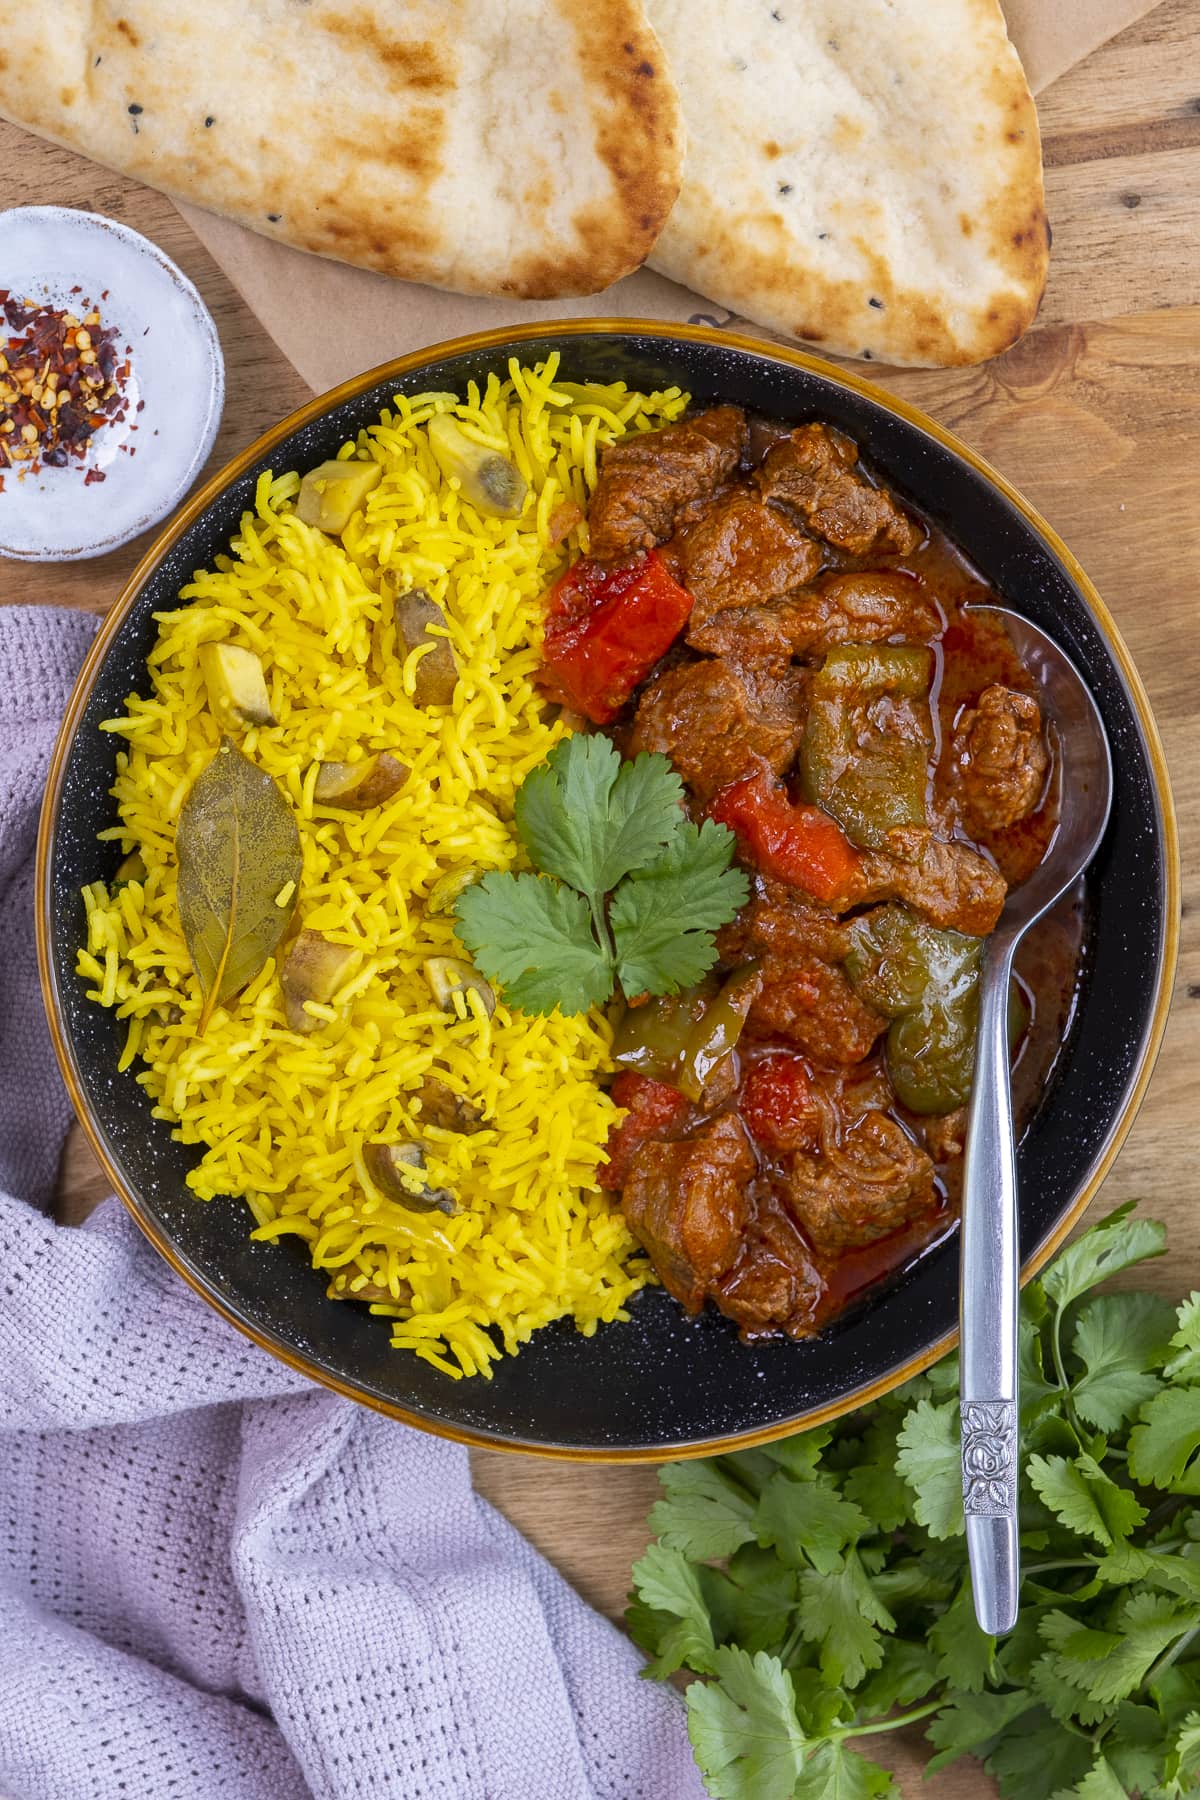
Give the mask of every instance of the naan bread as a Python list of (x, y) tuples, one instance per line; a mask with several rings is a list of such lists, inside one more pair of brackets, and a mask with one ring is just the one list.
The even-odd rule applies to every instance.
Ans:
[(194, 201), (304, 250), (455, 290), (541, 298), (596, 292), (642, 264), (679, 190), (684, 138), (676, 90), (639, 0), (255, 0), (0, 0), (0, 113), (13, 121), (182, 199)]
[(760, 323), (834, 353), (920, 366), (973, 363), (997, 354), (1019, 337), (1034, 318), (1045, 281), (1048, 251), (1037, 118), (1030, 92), (996, 0), (645, 0), (682, 95), (688, 143), (683, 189), (650, 262), (667, 276)]

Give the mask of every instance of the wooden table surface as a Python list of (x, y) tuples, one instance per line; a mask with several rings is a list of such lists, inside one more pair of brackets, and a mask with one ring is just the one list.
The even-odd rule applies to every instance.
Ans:
[[(1182, 838), (1185, 898), (1181, 958), (1170, 1025), (1149, 1095), (1098, 1204), (1105, 1209), (1132, 1197), (1170, 1226), (1170, 1255), (1143, 1278), (1172, 1296), (1200, 1284), (1200, 1209), (1196, 1204), (1196, 1095), (1200, 1082), (1200, 915), (1193, 899), (1200, 870), (1200, 520), (1194, 468), (1200, 432), (1200, 11), (1191, 0), (1168, 0), (1045, 91), (1040, 102), (1054, 247), (1050, 284), (1038, 328), (1005, 357), (982, 368), (945, 372), (871, 372), (959, 433), (1021, 487), (1081, 558), (1110, 607), (1142, 673), (1166, 744)], [(0, 205), (58, 202), (94, 209), (124, 220), (160, 244), (198, 285), (219, 327), (227, 367), (227, 409), (211, 467), (215, 468), (307, 397), (309, 392), (166, 198), (0, 123)], [(523, 1457), (476, 1453), (477, 1483), (603, 1611), (618, 1617), (657, 1483), (649, 1468), (569, 1466)], [(0, 562), (0, 603), (53, 603), (104, 613), (146, 546), (141, 540), (94, 562), (39, 568)], [(918, 1743), (888, 1745), (905, 1793), (933, 1800), (976, 1800), (993, 1789), (977, 1766), (962, 1763), (922, 1785)], [(64, 1158), (61, 1216), (73, 1222), (99, 1198), (104, 1186), (77, 1131)]]

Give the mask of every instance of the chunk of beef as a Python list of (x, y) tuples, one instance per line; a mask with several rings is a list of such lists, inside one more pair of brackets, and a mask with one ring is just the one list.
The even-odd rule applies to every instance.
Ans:
[(984, 690), (976, 707), (963, 712), (955, 727), (952, 750), (952, 765), (956, 793), (964, 823), (971, 834), (978, 837), (1014, 824), (1035, 810), (1043, 789), (1049, 761), (1043, 735), (1040, 706), (1034, 697), (995, 683)]
[(794, 1337), (810, 1336), (824, 1287), (808, 1246), (784, 1208), (768, 1195), (758, 1201), (755, 1219), (745, 1233), (732, 1269), (720, 1281), (713, 1296), (720, 1310), (739, 1324), (747, 1338), (781, 1329)]
[(934, 1171), (930, 1157), (912, 1141), (899, 1123), (881, 1111), (869, 1111), (847, 1129), (824, 1131), (819, 1153), (797, 1152), (793, 1159), (788, 1190), (788, 1205), (819, 1253), (828, 1255), (863, 1246), (897, 1231), (932, 1205)]
[(752, 490), (741, 488), (719, 497), (677, 540), (682, 583), (693, 596), (692, 623), (702, 623), (724, 610), (764, 604), (811, 580), (822, 566), (822, 548), (781, 510), (762, 501)]
[(596, 1172), (599, 1185), (608, 1191), (619, 1192), (625, 1184), (632, 1161), (643, 1144), (650, 1140), (667, 1141), (684, 1135), (691, 1108), (687, 1098), (669, 1084), (624, 1069), (616, 1077), (610, 1090), (613, 1103), (625, 1111), (625, 1117), (610, 1132), (606, 1147), (607, 1162)]
[(747, 441), (747, 424), (741, 408), (726, 406), (712, 409), (656, 432), (630, 434), (603, 452), (597, 483), (588, 511), (591, 555), (607, 561), (665, 542), (673, 532), (677, 508), (711, 491), (736, 468)]
[(630, 757), (644, 750), (667, 754), (697, 797), (703, 802), (752, 766), (759, 757), (778, 775), (793, 762), (803, 733), (806, 679), (800, 670), (740, 669), (721, 659), (677, 665), (656, 676), (643, 693), (627, 746)]
[(622, 1197), (623, 1214), (669, 1292), (689, 1311), (698, 1311), (710, 1289), (732, 1268), (750, 1215), (748, 1187), (755, 1170), (755, 1157), (739, 1120), (726, 1113), (688, 1138), (672, 1143), (647, 1142), (634, 1156)]
[(886, 492), (871, 485), (855, 468), (859, 451), (852, 441), (821, 423), (801, 426), (769, 451), (755, 477), (764, 497), (787, 504), (802, 514), (812, 532), (832, 545), (857, 556), (874, 550), (907, 554), (921, 541), (921, 532)]
[(901, 571), (883, 570), (829, 575), (809, 589), (777, 600), (769, 605), (722, 612), (698, 625), (695, 611), (687, 640), (696, 648), (710, 654), (731, 654), (742, 660), (815, 659), (839, 644), (880, 642), (893, 639), (910, 643), (933, 642), (943, 626), (937, 607), (917, 578)]
[(964, 1153), (968, 1114), (965, 1106), (950, 1113), (922, 1120), (926, 1149), (935, 1162), (943, 1163), (959, 1159)]
[(980, 854), (961, 841), (943, 841), (923, 826), (902, 826), (888, 832), (886, 849), (865, 851), (853, 891), (845, 896), (849, 907), (893, 899), (903, 900), (937, 927), (957, 930), (969, 935), (985, 936), (994, 929), (1005, 901), (1008, 886), (999, 871)]
[(747, 1015), (745, 1030), (753, 1037), (783, 1039), (819, 1062), (847, 1067), (863, 1061), (886, 1026), (886, 1020), (856, 995), (842, 966), (850, 947), (848, 929), (834, 914), (785, 883), (760, 879), (758, 893), (735, 921), (718, 935), (718, 952), (726, 963), (757, 959), (762, 964), (763, 984)]

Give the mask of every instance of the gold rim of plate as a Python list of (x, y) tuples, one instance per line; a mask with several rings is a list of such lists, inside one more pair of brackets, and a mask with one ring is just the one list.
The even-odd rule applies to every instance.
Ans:
[[(53, 750), (41, 811), (36, 854), (36, 939), (40, 983), (55, 1053), (74, 1108), (95, 1156), (140, 1228), (179, 1275), (245, 1336), (313, 1381), (395, 1419), (465, 1445), (585, 1463), (639, 1463), (700, 1457), (749, 1448), (825, 1423), (868, 1403), (932, 1365), (957, 1343), (957, 1330), (948, 1333), (883, 1376), (793, 1420), (679, 1446), (668, 1444), (618, 1449), (547, 1446), (454, 1426), (359, 1390), (241, 1318), (204, 1278), (187, 1267), (157, 1222), (143, 1214), (108, 1152), (80, 1084), (63, 1027), (50, 955), (50, 842), (69, 748), (108, 649), (146, 582), (173, 544), (221, 492), (293, 432), (374, 386), (458, 354), (491, 349), (517, 352), (530, 340), (591, 334), (639, 336), (737, 349), (761, 360), (798, 368), (865, 397), (948, 448), (1004, 496), (1058, 557), (1089, 606), (1128, 690), (1146, 741), (1161, 823), (1165, 870), (1165, 925), (1152, 1016), (1121, 1111), (1106, 1136), (1091, 1177), (1047, 1239), (1022, 1265), (1021, 1285), (1033, 1278), (1078, 1224), (1107, 1176), (1144, 1099), (1164, 1036), (1178, 955), (1182, 892), (1178, 833), (1164, 750), (1144, 686), (1115, 622), (1092, 582), (1064, 542), (1019, 491), (958, 437), (914, 406), (858, 375), (808, 353), (715, 329), (642, 320), (602, 318), (552, 321), (475, 333), (414, 351), (353, 377), (299, 408), (260, 436), (205, 483), (152, 542), (102, 623), (76, 681)], [(596, 1334), (596, 1354), (603, 1354), (603, 1333)]]

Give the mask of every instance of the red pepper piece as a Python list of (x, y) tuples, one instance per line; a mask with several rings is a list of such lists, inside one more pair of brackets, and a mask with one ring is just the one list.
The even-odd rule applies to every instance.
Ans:
[(600, 725), (611, 721), (682, 630), (692, 610), (693, 597), (675, 582), (654, 551), (610, 566), (583, 557), (570, 566), (549, 594), (544, 636), (542, 684), (550, 696)]
[(763, 764), (720, 789), (709, 807), (711, 817), (734, 831), (747, 858), (761, 872), (797, 886), (824, 904), (848, 899), (861, 866), (861, 856), (836, 823), (817, 806), (793, 803)]
[(643, 1144), (655, 1140), (667, 1140), (682, 1125), (689, 1111), (689, 1102), (677, 1089), (665, 1083), (630, 1072), (622, 1072), (613, 1083), (610, 1096), (617, 1105), (627, 1109), (627, 1117), (611, 1131), (606, 1148), (609, 1161), (597, 1172), (601, 1188), (618, 1192), (625, 1184), (633, 1158)]
[(770, 1151), (792, 1151), (813, 1145), (817, 1135), (817, 1120), (812, 1104), (810, 1072), (804, 1058), (792, 1052), (781, 1051), (769, 1053), (755, 1060), (744, 1079), (737, 1101), (737, 1109), (748, 1131), (757, 1144)]

